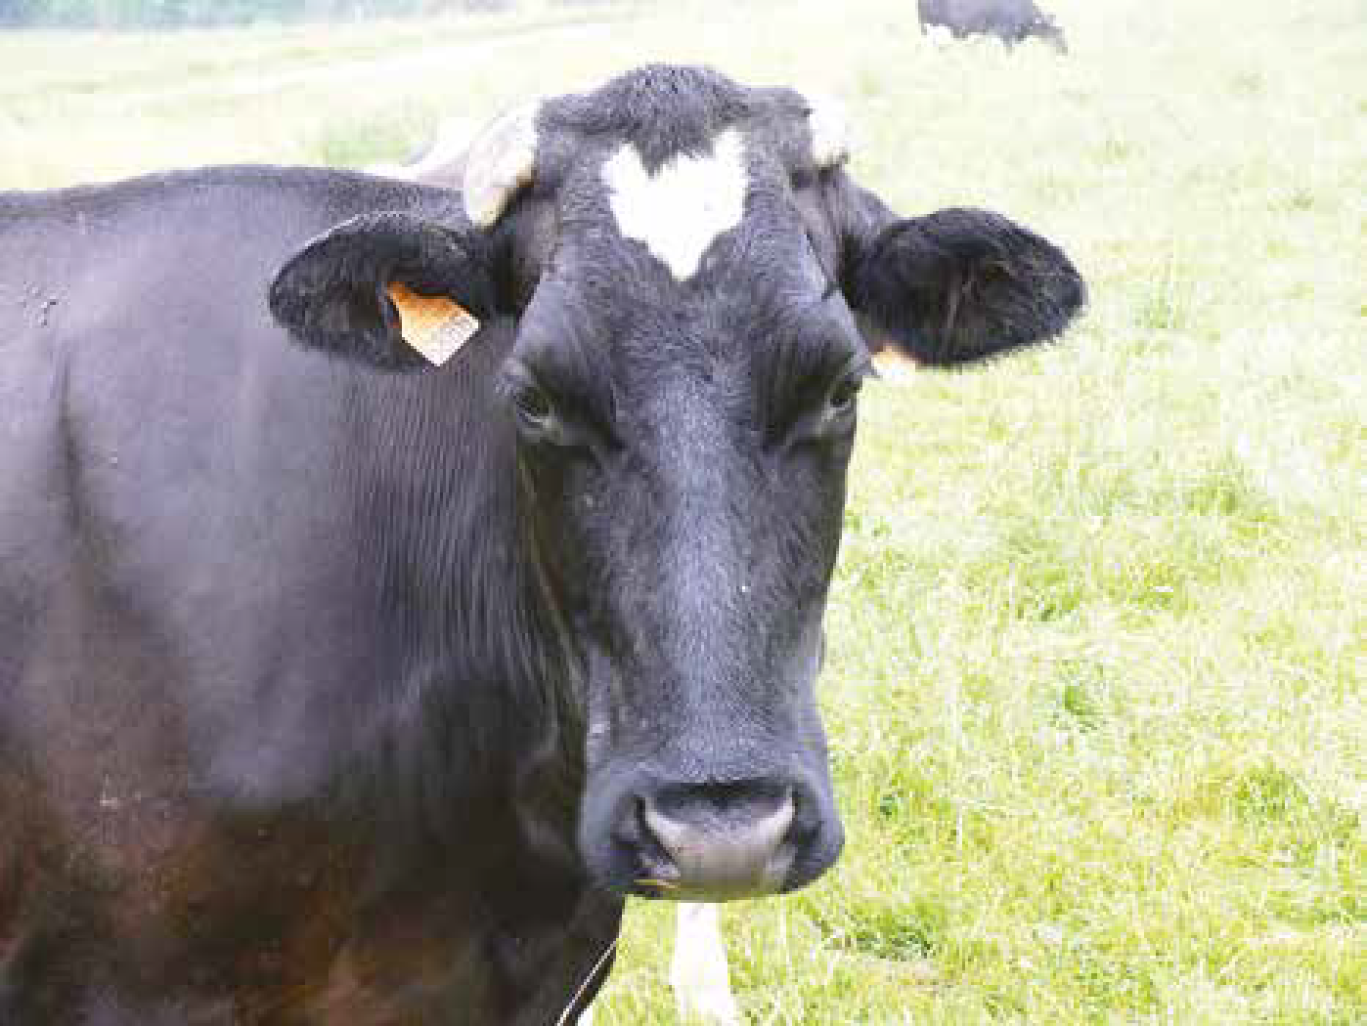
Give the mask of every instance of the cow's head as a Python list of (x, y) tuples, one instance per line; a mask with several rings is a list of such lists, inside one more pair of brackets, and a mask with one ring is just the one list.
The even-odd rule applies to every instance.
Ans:
[(282, 270), (270, 297), (276, 316), (305, 343), (390, 369), (418, 365), (385, 290), (396, 281), (417, 292), (447, 294), (477, 316), (514, 316), (518, 335), (500, 371), (507, 431), (516, 432), (522, 513), (554, 616), (580, 668), (588, 777), (580, 811), (579, 850), (596, 879), (610, 886), (654, 895), (717, 899), (796, 888), (831, 865), (842, 843), (813, 686), (822, 660), (822, 618), (839, 542), (859, 392), (875, 351), (901, 351), (926, 367), (964, 364), (1058, 334), (1083, 301), (1083, 283), (1059, 248), (997, 215), (963, 208), (902, 220), (847, 176), (840, 119), (792, 90), (744, 88), (706, 69), (653, 67), (626, 74), (594, 92), (551, 99), (501, 118), (467, 155), (462, 223), (431, 223), (400, 213), (362, 217), (313, 242)]

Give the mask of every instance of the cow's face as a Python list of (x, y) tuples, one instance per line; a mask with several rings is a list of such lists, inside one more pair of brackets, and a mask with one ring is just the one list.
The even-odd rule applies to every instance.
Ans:
[(564, 317), (567, 307), (597, 293), (589, 282), (566, 282), (567, 292), (542, 287), (504, 375), (519, 434), (523, 492), (538, 555), (582, 671), (586, 699), (588, 786), (581, 822), (581, 848), (601, 877), (617, 885), (711, 895), (755, 893), (809, 881), (831, 862), (840, 846), (813, 687), (821, 656), (821, 617), (840, 534), (845, 475), (855, 428), (855, 399), (866, 357), (847, 314), (825, 308), (820, 288), (813, 288), (805, 326), (763, 317), (736, 294), (744, 278), (681, 290), (656, 276), (649, 290), (609, 288), (604, 303), (644, 298), (619, 318)]
[[(833, 862), (842, 844), (813, 688), (822, 656), (822, 616), (838, 546), (859, 389), (875, 349), (902, 349), (929, 365), (964, 362), (1058, 333), (1082, 300), (1081, 282), (1057, 248), (992, 214), (959, 210), (901, 222), (845, 176), (834, 119), (789, 90), (750, 90), (698, 69), (650, 68), (623, 77), (593, 93), (553, 100), (501, 120), (470, 152), (464, 197), (472, 225), (453, 230), (388, 221), (399, 256), (377, 265), (371, 295), (396, 276), (419, 291), (448, 291), (467, 307), (516, 315), (519, 334), (497, 382), (515, 433), (524, 541), (547, 607), (577, 671), (588, 773), (580, 814), (579, 848), (592, 875), (608, 887), (667, 897), (718, 899), (790, 889), (812, 880)], [(329, 302), (316, 282), (336, 232), (315, 243), (282, 272), (271, 298), (277, 314), (302, 340), (395, 366), (411, 362), (384, 309), (349, 343), (333, 322), (353, 315), (356, 296)]]

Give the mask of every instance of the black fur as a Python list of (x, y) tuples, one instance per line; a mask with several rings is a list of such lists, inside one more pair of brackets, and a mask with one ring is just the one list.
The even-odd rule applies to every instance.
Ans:
[(739, 121), (755, 109), (753, 93), (711, 69), (652, 64), (614, 80), (588, 94), (564, 97), (553, 102), (541, 119), (549, 133), (565, 132), (631, 143), (639, 150), (644, 166), (652, 172), (677, 153), (696, 154), (706, 150), (715, 134)]
[(882, 230), (850, 273), (851, 300), (855, 308), (874, 320), (895, 342), (924, 364), (943, 367), (968, 363), (1059, 335), (1085, 301), (1085, 285), (1067, 257), (1054, 244), (992, 212), (968, 209), (948, 209), (923, 217), (898, 221)]

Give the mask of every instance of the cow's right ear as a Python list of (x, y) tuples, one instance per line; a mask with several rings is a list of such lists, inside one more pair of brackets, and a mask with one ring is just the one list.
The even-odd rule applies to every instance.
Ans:
[(474, 230), (459, 231), (405, 212), (385, 212), (358, 216), (311, 241), (285, 263), (269, 289), (269, 307), (275, 318), (301, 344), (389, 371), (426, 367), (448, 356), (494, 312), (494, 285), (483, 251), (482, 237)]
[(951, 208), (920, 217), (894, 220), (859, 247), (862, 257), (846, 270), (846, 296), (855, 312), (885, 341), (928, 367), (948, 367), (976, 362), (1018, 348), (1058, 337), (1085, 303), (1087, 288), (1065, 252), (1048, 240), (998, 214), (981, 209)]

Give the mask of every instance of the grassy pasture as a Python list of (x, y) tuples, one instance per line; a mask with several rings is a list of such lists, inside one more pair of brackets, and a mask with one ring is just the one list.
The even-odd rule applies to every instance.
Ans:
[[(539, 9), (455, 20), (110, 36), (70, 33), (0, 34), (0, 187), (40, 187), (222, 160), (359, 164), (404, 156), (446, 113), (481, 117), (532, 92), (572, 89), (644, 60), (706, 61), (747, 80), (819, 87), (845, 98), (862, 139), (854, 169), (904, 212), (965, 203), (998, 208), (1061, 242), (1090, 278), (1092, 307), (1066, 344), (976, 371), (866, 390), (842, 563), (832, 600), (825, 702), (849, 844), (839, 869), (801, 895), (725, 909), (738, 999), (754, 1023), (1361, 1023), (1367, 1020), (1367, 428), (1367, 6), (1362, 1), (1052, 0), (1074, 51), (1066, 60), (1032, 44), (1010, 54), (990, 42), (937, 49), (919, 38), (910, 0), (738, 0), (730, 3)], [(635, 904), (600, 1016), (609, 1025), (674, 1022), (666, 980), (669, 909)]]

